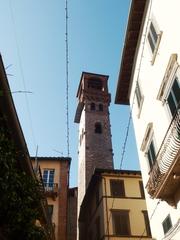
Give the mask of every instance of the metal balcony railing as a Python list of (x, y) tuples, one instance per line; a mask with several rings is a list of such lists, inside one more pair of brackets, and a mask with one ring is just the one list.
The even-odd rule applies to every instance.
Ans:
[(167, 132), (165, 136), (163, 141), (156, 158), (156, 161), (150, 173), (150, 176), (146, 187), (149, 194), (153, 197), (155, 197), (155, 195), (159, 189), (163, 182), (170, 168), (174, 162), (176, 160), (179, 153), (180, 145), (180, 109), (178, 109), (173, 119), (172, 120)]
[(57, 192), (58, 190), (58, 184), (56, 183), (44, 183), (44, 187), (46, 192)]

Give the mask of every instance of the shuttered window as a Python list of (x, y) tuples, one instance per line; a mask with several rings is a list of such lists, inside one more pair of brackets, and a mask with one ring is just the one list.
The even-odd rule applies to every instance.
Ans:
[(100, 217), (98, 216), (95, 222), (96, 226), (96, 235), (95, 240), (100, 240), (100, 236), (101, 238), (100, 233), (101, 235), (100, 228)]
[(140, 109), (142, 99), (142, 95), (140, 87), (138, 81), (137, 83), (135, 92), (138, 106)]
[(147, 235), (147, 236), (151, 236), (151, 231), (149, 221), (148, 215), (147, 211), (143, 210), (145, 211), (142, 211), (144, 217), (145, 227)]
[(130, 228), (129, 214), (129, 210), (112, 210), (112, 214), (113, 230), (114, 234), (120, 236), (129, 236), (131, 235)]
[(169, 214), (165, 219), (162, 224), (164, 232), (165, 235), (172, 227), (172, 224), (171, 219)]
[(111, 196), (116, 197), (125, 197), (125, 194), (124, 181), (122, 180), (111, 179), (110, 182), (110, 184)]
[(156, 155), (155, 151), (154, 142), (152, 138), (150, 145), (149, 146), (148, 152), (147, 150), (147, 155), (149, 163), (150, 169), (152, 168), (154, 164), (156, 159)]
[(180, 88), (178, 80), (178, 78), (176, 77), (173, 84), (168, 97), (167, 100), (168, 105), (172, 115), (173, 117), (177, 109), (179, 104), (180, 104)]
[(144, 198), (145, 198), (144, 190), (143, 186), (143, 182), (141, 181), (139, 181), (139, 185), (141, 197)]
[(154, 53), (158, 38), (158, 36), (154, 26), (152, 22), (151, 22), (148, 35), (148, 39), (152, 53)]

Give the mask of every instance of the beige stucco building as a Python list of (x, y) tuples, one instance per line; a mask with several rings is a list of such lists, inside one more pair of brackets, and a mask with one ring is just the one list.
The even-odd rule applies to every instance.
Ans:
[(130, 104), (135, 132), (136, 140), (145, 192), (152, 233), (152, 236), (157, 239), (169, 239), (180, 240), (180, 137), (180, 111), (179, 107), (180, 101), (180, 31), (177, 26), (180, 19), (179, 11), (180, 7), (180, 1), (176, 0), (169, 1), (159, 0), (133, 0), (130, 9), (119, 75), (115, 102), (119, 104)]
[[(30, 158), (32, 159), (35, 170), (40, 168), (42, 175), (42, 179), (44, 184), (45, 194), (47, 198), (49, 213), (53, 223), (55, 232), (55, 240), (67, 240), (73, 238), (68, 238), (68, 208), (71, 206), (68, 206), (69, 186), (69, 174), (71, 158), (67, 157), (38, 157), (36, 158)], [(75, 220), (72, 224), (76, 224)]]
[(147, 214), (142, 183), (141, 174), (139, 171), (96, 169), (92, 177), (81, 206), (79, 221), (79, 240), (90, 240), (94, 239), (101, 240), (134, 239), (132, 240), (147, 239), (151, 239), (151, 234), (149, 226), (149, 222)]

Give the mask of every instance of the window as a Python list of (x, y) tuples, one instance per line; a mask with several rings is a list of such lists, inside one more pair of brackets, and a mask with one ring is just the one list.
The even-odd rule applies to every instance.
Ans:
[(95, 133), (97, 133), (101, 134), (102, 132), (102, 127), (101, 123), (97, 122), (96, 124), (95, 122)]
[(54, 181), (54, 176), (55, 170), (53, 169), (44, 169), (43, 174), (43, 182), (46, 190), (51, 190), (53, 189)]
[(140, 82), (137, 82), (135, 92), (136, 97), (137, 101), (138, 108), (139, 112), (138, 113), (138, 118), (140, 115), (144, 99), (144, 95), (143, 97), (141, 90), (139, 83)]
[(154, 164), (156, 157), (154, 143), (153, 139), (152, 139), (149, 146), (147, 153), (147, 155), (149, 163), (150, 168), (152, 168)]
[(151, 22), (148, 35), (148, 39), (152, 53), (154, 53), (158, 38), (158, 35), (156, 31), (153, 23)]
[(152, 58), (151, 62), (153, 65), (156, 57), (160, 42), (162, 34), (161, 30), (160, 32), (159, 30), (155, 20), (153, 16), (152, 19), (153, 17), (153, 21), (151, 21), (149, 28), (149, 30), (147, 38), (149, 45), (150, 50), (152, 54)]
[(96, 219), (95, 223), (96, 227), (96, 235), (95, 240), (100, 240), (100, 233), (101, 235), (100, 228), (100, 218), (99, 215)]
[(110, 184), (111, 196), (116, 197), (125, 197), (124, 181), (122, 180), (111, 179), (110, 182)]
[(48, 205), (48, 212), (50, 219), (52, 219), (53, 211), (53, 205)]
[(162, 223), (163, 228), (164, 232), (165, 235), (172, 227), (172, 224), (171, 219), (169, 214)]
[(112, 210), (112, 214), (113, 230), (115, 235), (124, 236), (129, 236), (131, 235), (130, 230), (129, 212), (129, 210)]
[(139, 181), (139, 186), (142, 199), (143, 198), (145, 198), (144, 190), (143, 183), (142, 181)]
[(140, 88), (138, 81), (137, 83), (135, 92), (138, 106), (140, 109), (142, 98), (142, 96)]
[(99, 184), (96, 189), (95, 195), (96, 201), (96, 208), (99, 204), (99, 199), (100, 201), (99, 196)]
[(144, 217), (145, 227), (147, 235), (147, 236), (151, 236), (151, 231), (149, 221), (148, 215), (147, 211), (143, 210), (145, 211), (142, 211)]
[(103, 104), (99, 104), (99, 111), (103, 111)]
[(170, 114), (170, 118), (174, 115), (176, 111), (179, 107), (180, 99), (180, 69), (178, 61), (177, 62), (178, 55), (174, 53), (175, 54), (171, 54), (162, 82), (157, 96), (157, 99), (161, 101), (163, 105), (166, 104)]
[(178, 80), (178, 78), (176, 77), (170, 90), (169, 94), (167, 98), (167, 102), (171, 113), (172, 115), (173, 117), (177, 109), (180, 102), (180, 88)]
[(95, 103), (91, 103), (90, 108), (90, 109), (94, 111), (95, 109)]

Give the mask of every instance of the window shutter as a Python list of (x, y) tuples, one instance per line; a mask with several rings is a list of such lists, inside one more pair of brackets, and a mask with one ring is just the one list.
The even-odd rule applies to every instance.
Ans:
[(116, 197), (125, 197), (124, 181), (122, 180), (115, 180), (111, 179), (110, 182), (111, 196)]

